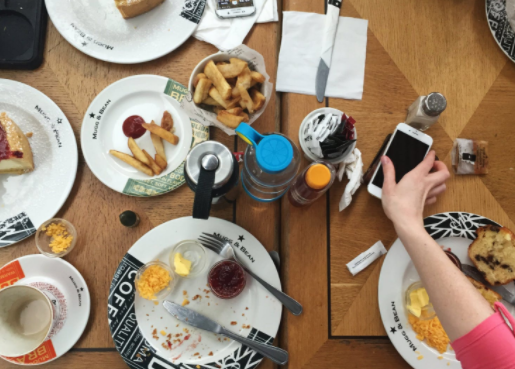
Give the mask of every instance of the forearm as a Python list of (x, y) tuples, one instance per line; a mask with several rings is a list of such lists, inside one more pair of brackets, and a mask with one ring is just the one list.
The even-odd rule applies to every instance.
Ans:
[(446, 255), (441, 248), (424, 229), (422, 225), (413, 224), (409, 225), (397, 225), (396, 229), (399, 236), (412, 260), (429, 295), (430, 299), (441, 322), (451, 340), (455, 340), (467, 333), (491, 315), (493, 311), (489, 304)]

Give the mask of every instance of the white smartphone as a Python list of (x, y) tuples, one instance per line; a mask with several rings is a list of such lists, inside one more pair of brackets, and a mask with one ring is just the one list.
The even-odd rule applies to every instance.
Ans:
[(223, 18), (230, 18), (250, 16), (256, 12), (256, 9), (254, 5), (253, 0), (214, 0), (216, 3), (216, 13), (218, 17)]
[[(432, 145), (433, 141), (432, 137), (404, 123), (400, 123), (393, 134), (385, 150), (385, 155), (391, 159), (394, 165), (396, 174), (396, 181), (397, 183), (409, 172), (422, 162), (428, 153)], [(381, 199), (384, 178), (382, 165), (379, 164), (368, 186), (369, 193)]]

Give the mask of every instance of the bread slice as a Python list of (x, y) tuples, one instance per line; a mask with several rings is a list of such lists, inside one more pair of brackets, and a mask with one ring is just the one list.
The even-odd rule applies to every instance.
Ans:
[(483, 284), (477, 281), (472, 278), (467, 276), (468, 279), (481, 294), (490, 304), (493, 307), (495, 303), (500, 301), (502, 299), (501, 295), (494, 291), (488, 288)]
[(32, 171), (34, 167), (33, 157), (31, 148), (26, 136), (16, 124), (16, 123), (9, 118), (5, 112), (1, 112), (0, 115), (0, 174), (23, 174)]
[(153, 9), (165, 1), (163, 0), (115, 0), (115, 4), (122, 15), (125, 19), (136, 17)]
[(469, 246), (468, 253), (470, 258), (486, 280), (492, 285), (503, 285), (515, 280), (515, 234), (507, 228), (488, 225), (477, 229), (477, 239)]

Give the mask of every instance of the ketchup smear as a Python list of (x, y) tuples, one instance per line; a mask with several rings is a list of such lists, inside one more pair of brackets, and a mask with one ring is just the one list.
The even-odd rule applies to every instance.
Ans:
[(242, 292), (246, 284), (246, 277), (245, 272), (239, 264), (233, 261), (225, 260), (214, 265), (208, 276), (208, 282), (214, 294), (219, 298), (226, 299), (234, 298)]
[(127, 137), (131, 137), (135, 139), (136, 139), (142, 136), (146, 131), (146, 129), (141, 125), (145, 122), (143, 118), (139, 116), (135, 115), (129, 117), (124, 121), (123, 126), (122, 128), (124, 133)]

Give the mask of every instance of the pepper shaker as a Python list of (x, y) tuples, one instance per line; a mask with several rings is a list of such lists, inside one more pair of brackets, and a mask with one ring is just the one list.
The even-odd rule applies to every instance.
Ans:
[(446, 98), (440, 93), (434, 92), (424, 96), (420, 96), (409, 108), (405, 123), (421, 131), (425, 131), (426, 130), (436, 123), (441, 113), (446, 109), (447, 103)]

